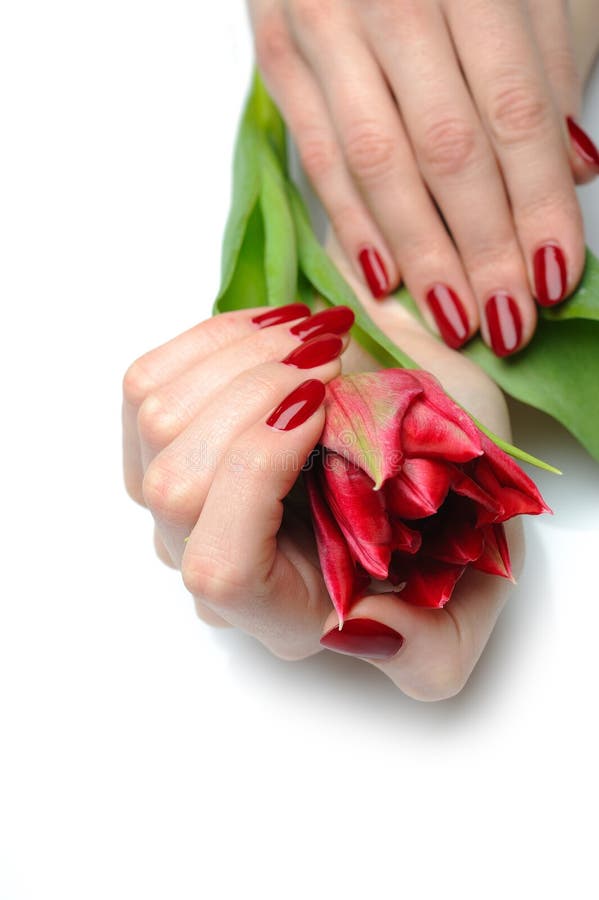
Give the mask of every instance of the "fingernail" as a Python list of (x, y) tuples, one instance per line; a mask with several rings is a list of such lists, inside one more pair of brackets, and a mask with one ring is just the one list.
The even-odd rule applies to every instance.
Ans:
[(366, 281), (374, 298), (381, 299), (389, 293), (390, 283), (384, 263), (381, 257), (374, 247), (369, 246), (362, 249), (358, 256), (358, 259)]
[(549, 243), (540, 247), (534, 255), (533, 263), (536, 297), (539, 304), (543, 306), (551, 306), (561, 301), (565, 297), (567, 287), (566, 264), (564, 254), (558, 245)]
[(291, 333), (297, 336), (303, 341), (325, 334), (345, 334), (353, 324), (355, 317), (351, 309), (344, 306), (335, 306), (318, 313), (303, 321), (298, 323), (291, 328)]
[(485, 308), (486, 318), (489, 330), (492, 349), (497, 356), (502, 357), (512, 353), (519, 347), (522, 335), (522, 322), (519, 309), (514, 299), (505, 292), (497, 292), (487, 302)]
[(374, 620), (363, 618), (353, 618), (345, 621), (341, 630), (335, 627), (321, 637), (320, 643), (327, 648), (343, 654), (351, 655), (375, 659), (390, 659), (398, 652), (404, 642), (403, 636), (388, 626)]
[(442, 284), (435, 284), (428, 292), (426, 296), (427, 302), (436, 322), (442, 337), (451, 348), (456, 349), (463, 345), (468, 335), (468, 319), (464, 308), (457, 294), (449, 286)]
[(297, 347), (282, 360), (283, 364), (294, 366), (300, 369), (307, 369), (326, 364), (339, 356), (343, 347), (343, 340), (338, 335), (323, 335), (301, 344)]
[(580, 157), (589, 165), (599, 167), (599, 150), (591, 138), (572, 117), (567, 117), (567, 126), (573, 144)]
[(320, 380), (312, 379), (304, 382), (283, 400), (266, 421), (267, 425), (274, 429), (282, 431), (289, 431), (301, 425), (316, 411), (323, 401), (325, 393), (325, 386)]
[(276, 325), (303, 317), (310, 316), (310, 310), (307, 305), (299, 303), (294, 303), (279, 307), (272, 307), (265, 312), (253, 317), (251, 321), (259, 326), (259, 328), (264, 328)]

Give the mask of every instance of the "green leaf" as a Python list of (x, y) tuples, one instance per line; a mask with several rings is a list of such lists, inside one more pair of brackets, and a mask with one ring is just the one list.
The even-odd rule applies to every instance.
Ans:
[(571, 297), (563, 303), (554, 308), (540, 308), (540, 316), (549, 321), (562, 321), (572, 319), (586, 319), (599, 321), (599, 261), (587, 247), (585, 267), (577, 289)]
[(479, 337), (472, 340), (462, 351), (479, 365), (510, 395), (553, 416), (573, 434), (595, 459), (599, 460), (599, 322), (573, 318), (554, 322), (540, 319), (534, 336), (530, 344), (515, 356), (501, 359), (495, 356)]
[(250, 109), (253, 123), (267, 141), (277, 158), (281, 171), (287, 175), (287, 139), (285, 125), (277, 107), (268, 93), (257, 68), (255, 68), (253, 78), (250, 97)]
[(264, 269), (264, 230), (260, 206), (256, 205), (249, 218), (242, 245), (237, 256), (236, 265), (231, 278), (225, 290), (220, 293), (213, 306), (213, 314), (233, 310), (263, 305), (267, 303), (267, 294), (266, 279)]
[(299, 264), (302, 272), (322, 297), (333, 305), (346, 305), (354, 311), (355, 317), (354, 333), (361, 344), (368, 340), (368, 349), (384, 366), (394, 365), (406, 368), (419, 368), (415, 362), (409, 357), (382, 331), (375, 324), (365, 311), (350, 286), (342, 276), (314, 234), (305, 205), (296, 187), (292, 182), (288, 182), (290, 205), (296, 229)]
[(292, 301), (297, 290), (297, 258), (295, 229), (289, 206), (285, 184), (277, 158), (268, 144), (264, 143), (261, 149), (261, 168), (262, 184), (260, 200), (265, 236), (264, 261), (268, 304), (274, 306), (283, 305)]

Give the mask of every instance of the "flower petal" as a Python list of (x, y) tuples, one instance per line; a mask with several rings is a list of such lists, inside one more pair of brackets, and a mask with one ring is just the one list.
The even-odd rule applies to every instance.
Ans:
[(527, 514), (535, 515), (551, 511), (544, 501), (534, 482), (527, 476), (517, 463), (483, 434), (484, 457), (474, 462), (471, 467), (471, 476), (485, 491), (493, 496), (503, 507), (503, 511), (498, 521), (505, 521), (517, 515)]
[(404, 419), (402, 431), (402, 443), (405, 456), (423, 456), (442, 459), (455, 462), (465, 462), (482, 455), (483, 451), (481, 442), (482, 434), (467, 414), (444, 392), (439, 383), (431, 374), (419, 370), (410, 372), (423, 388), (423, 394), (408, 410)]
[(409, 527), (399, 519), (391, 519), (392, 539), (392, 547), (393, 551), (401, 551), (410, 554), (416, 554), (422, 545), (422, 534), (418, 531)]
[(465, 565), (479, 558), (483, 552), (485, 543), (483, 531), (464, 519), (457, 521), (451, 517), (443, 522), (441, 529), (425, 542), (423, 550), (425, 554), (439, 561), (459, 565)]
[(360, 468), (338, 454), (326, 450), (321, 471), (322, 485), (325, 499), (342, 532), (353, 555), (373, 578), (386, 580), (391, 553), (392, 534), (386, 510), (384, 493), (374, 490), (372, 479)]
[(423, 390), (411, 371), (396, 369), (388, 369), (383, 371), (339, 377), (327, 384), (325, 400), (326, 420), (321, 443), (363, 469), (372, 479), (377, 490), (389, 478), (396, 474), (401, 467), (404, 457), (403, 449), (401, 444), (402, 422), (407, 411)]
[(307, 489), (319, 558), (324, 580), (341, 624), (349, 610), (360, 581), (348, 546), (321, 493), (315, 468), (304, 471), (304, 479)]
[(401, 581), (405, 581), (405, 585), (399, 594), (400, 599), (417, 606), (431, 608), (441, 608), (447, 603), (457, 582), (465, 570), (465, 566), (454, 565), (426, 558), (417, 557), (414, 561), (409, 558), (401, 561), (398, 566), (394, 567), (394, 575), (399, 576)]
[(513, 581), (509, 550), (504, 528), (502, 524), (492, 524), (484, 527), (482, 531), (484, 538), (484, 548), (480, 557), (472, 564), (472, 568), (494, 575), (505, 577)]
[(456, 466), (453, 471), (451, 486), (453, 492), (469, 499), (475, 503), (477, 511), (477, 524), (493, 522), (499, 520), (504, 513), (504, 509), (499, 500), (486, 491), (463, 471)]
[(414, 458), (406, 459), (400, 472), (393, 478), (388, 480), (385, 485), (388, 508), (391, 515), (407, 519), (416, 519), (426, 517), (436, 512), (446, 498), (453, 475), (452, 468), (438, 460)]

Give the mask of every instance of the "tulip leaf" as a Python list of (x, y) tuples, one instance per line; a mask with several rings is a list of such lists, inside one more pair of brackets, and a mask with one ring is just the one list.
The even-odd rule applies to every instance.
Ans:
[(470, 342), (462, 351), (483, 368), (508, 394), (525, 403), (549, 414), (563, 424), (580, 442), (595, 459), (599, 460), (599, 322), (581, 318), (564, 319), (553, 322), (540, 318), (534, 337), (529, 345), (515, 356), (501, 359), (495, 356), (479, 336)]
[(541, 318), (551, 321), (561, 321), (573, 319), (587, 319), (599, 321), (599, 261), (589, 249), (587, 249), (585, 266), (581, 280), (574, 294), (568, 299), (556, 307), (539, 309)]
[(297, 259), (295, 229), (289, 206), (284, 180), (275, 153), (265, 141), (261, 149), (261, 173), (262, 183), (260, 201), (265, 234), (264, 263), (268, 301), (269, 305), (278, 306), (291, 302), (294, 298), (297, 287)]
[(213, 313), (216, 313), (264, 305), (267, 301), (267, 291), (264, 267), (264, 230), (260, 206), (256, 205), (251, 213), (246, 227), (242, 245), (238, 253), (235, 266), (226, 287), (219, 295), (214, 304)]

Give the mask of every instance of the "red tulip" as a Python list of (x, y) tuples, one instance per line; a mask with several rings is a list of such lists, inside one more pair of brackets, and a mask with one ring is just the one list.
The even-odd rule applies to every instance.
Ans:
[(533, 482), (514, 461), (479, 430), (467, 414), (447, 396), (432, 375), (418, 370), (388, 369), (379, 372), (340, 377), (328, 384), (325, 401), (326, 421), (319, 449), (313, 456), (305, 474), (321, 567), (341, 624), (350, 607), (369, 586), (372, 579), (391, 583), (405, 601), (424, 607), (440, 608), (448, 601), (457, 582), (468, 567), (512, 579), (508, 547), (502, 522), (516, 515), (550, 512)]

